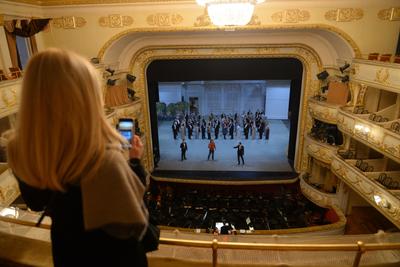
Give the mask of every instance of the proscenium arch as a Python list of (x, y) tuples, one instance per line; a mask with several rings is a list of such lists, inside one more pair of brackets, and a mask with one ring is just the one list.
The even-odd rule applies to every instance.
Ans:
[[(338, 28), (330, 25), (322, 24), (309, 24), (305, 25), (272, 25), (266, 26), (258, 25), (239, 27), (234, 27), (234, 34), (251, 33), (256, 32), (268, 34), (271, 33), (285, 33), (288, 31), (300, 31), (305, 33), (315, 31), (319, 31), (321, 36), (324, 35), (330, 35), (330, 37), (324, 37), (325, 42), (332, 43), (336, 40), (336, 41), (340, 42), (339, 46), (347, 47), (352, 55), (352, 57), (361, 57), (361, 52), (359, 47), (349, 34)], [(141, 35), (149, 34), (154, 35), (155, 39), (157, 34), (166, 34), (170, 35), (179, 34), (187, 34), (191, 33), (195, 34), (204, 33), (202, 34), (213, 33), (221, 33), (225, 35), (230, 32), (225, 32), (225, 30), (232, 30), (232, 28), (226, 27), (222, 27), (218, 28), (214, 26), (210, 26), (206, 27), (191, 27), (167, 28), (132, 28), (121, 32), (111, 37), (100, 49), (98, 53), (98, 58), (105, 59), (107, 52), (111, 51), (113, 47), (117, 45), (119, 41), (128, 36), (132, 36), (133, 39), (140, 38)], [(117, 49), (121, 49), (119, 46)]]
[(131, 60), (131, 64), (129, 70), (137, 77), (134, 86), (138, 96), (143, 99), (142, 103), (141, 112), (143, 115), (140, 121), (140, 125), (143, 125), (145, 136), (147, 141), (145, 145), (145, 164), (151, 171), (153, 168), (153, 152), (150, 119), (151, 121), (149, 102), (149, 91), (147, 80), (147, 68), (153, 61), (160, 60), (202, 59), (238, 59), (275, 58), (293, 58), (299, 60), (303, 67), (301, 90), (299, 109), (299, 117), (297, 125), (298, 129), (296, 135), (296, 148), (294, 166), (296, 171), (305, 170), (308, 158), (303, 148), (304, 144), (304, 136), (311, 127), (311, 117), (307, 115), (306, 109), (308, 97), (312, 96), (318, 91), (320, 84), (315, 75), (322, 68), (320, 59), (312, 48), (299, 44), (282, 44), (280, 45), (252, 45), (245, 45), (237, 46), (233, 45), (207, 46), (193, 46), (189, 47), (175, 46), (146, 47), (138, 51)]

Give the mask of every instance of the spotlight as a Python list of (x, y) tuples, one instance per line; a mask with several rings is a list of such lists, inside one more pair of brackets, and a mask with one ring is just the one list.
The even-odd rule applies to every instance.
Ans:
[(320, 80), (325, 80), (329, 75), (329, 73), (325, 70), (317, 74), (317, 78)]
[(110, 68), (106, 68), (105, 70), (111, 74), (112, 75), (114, 75), (115, 70), (114, 70)]
[(91, 58), (90, 61), (92, 64), (99, 64), (100, 63), (100, 59), (95, 57), (93, 58)]
[(339, 68), (341, 72), (342, 73), (351, 66), (349, 65), (351, 64), (347, 63), (346, 64)]
[(131, 88), (127, 88), (128, 96), (129, 99), (134, 100), (135, 91)]
[(127, 73), (126, 78), (130, 83), (133, 83), (136, 79), (136, 77), (134, 75), (128, 74)]
[(346, 76), (342, 77), (341, 81), (343, 82), (341, 83), (345, 83), (349, 81), (349, 75), (344, 75)]
[(114, 86), (116, 83), (117, 79), (108, 79), (107, 81), (107, 85), (110, 86)]

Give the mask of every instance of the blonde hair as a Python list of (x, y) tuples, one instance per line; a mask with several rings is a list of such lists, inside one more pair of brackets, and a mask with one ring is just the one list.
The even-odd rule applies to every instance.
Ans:
[(79, 184), (80, 179), (93, 175), (101, 165), (107, 144), (125, 142), (118, 133), (107, 121), (104, 113), (101, 86), (97, 71), (86, 59), (74, 53), (60, 49), (52, 48), (39, 53), (32, 57), (26, 69), (22, 86), (22, 92), (15, 134), (8, 144), (8, 163), (16, 175), (22, 180), (28, 184), (35, 187), (61, 191), (65, 190), (68, 184)]

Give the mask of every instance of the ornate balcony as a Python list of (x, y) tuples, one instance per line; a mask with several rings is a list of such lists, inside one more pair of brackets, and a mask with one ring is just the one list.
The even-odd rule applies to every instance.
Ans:
[(375, 177), (373, 176), (377, 174), (373, 172), (363, 172), (354, 165), (354, 160), (342, 160), (339, 156), (335, 155), (332, 160), (331, 169), (334, 174), (340, 178), (373, 206), (398, 227), (400, 227), (400, 199), (394, 194), (378, 183)]
[(302, 176), (300, 179), (300, 187), (302, 191), (303, 194), (313, 202), (318, 205), (324, 207), (338, 206), (338, 201), (337, 197), (335, 193), (330, 193), (322, 192), (322, 191), (306, 182)]
[(368, 120), (367, 117), (362, 117), (355, 114), (351, 113), (344, 108), (341, 108), (338, 113), (338, 122), (337, 120), (338, 127), (341, 131), (351, 136), (361, 142), (366, 144), (371, 147), (396, 161), (400, 161), (400, 135)]
[(322, 101), (319, 101), (313, 98), (310, 98), (308, 104), (308, 109), (312, 117), (313, 117), (321, 121), (332, 124), (337, 124), (338, 105), (330, 104), (326, 102)]
[(6, 207), (10, 205), (19, 195), (20, 193), (18, 185), (16, 180), (10, 169), (8, 167), (6, 163), (0, 163), (0, 206), (4, 206)]
[(354, 59), (352, 64), (353, 72), (350, 79), (354, 82), (358, 82), (373, 87), (400, 93), (400, 64), (396, 64), (371, 60)]
[(17, 112), (19, 102), (20, 98), (20, 94), (22, 83), (22, 78), (14, 80), (0, 82), (0, 118), (4, 117)]
[(325, 163), (330, 164), (331, 164), (332, 159), (333, 155), (337, 154), (338, 147), (330, 145), (329, 144), (320, 142), (307, 135), (305, 139), (306, 141), (306, 149), (308, 154), (313, 157)]

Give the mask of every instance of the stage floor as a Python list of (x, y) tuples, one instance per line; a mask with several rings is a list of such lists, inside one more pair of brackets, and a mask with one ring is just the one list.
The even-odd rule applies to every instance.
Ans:
[[(269, 120), (270, 130), (270, 137), (269, 141), (262, 139), (249, 140), (241, 139), (228, 139), (224, 140), (220, 130), (219, 140), (215, 140), (216, 146), (214, 160), (207, 160), (209, 140), (195, 139), (190, 140), (186, 138), (188, 150), (186, 154), (187, 160), (181, 161), (180, 145), (181, 141), (180, 137), (174, 141), (171, 127), (172, 121), (165, 121), (159, 122), (160, 161), (156, 170), (198, 171), (218, 171), (263, 172), (292, 172), (293, 170), (287, 159), (287, 153), (289, 137), (289, 130), (284, 121), (280, 120)], [(244, 154), (245, 165), (237, 165), (237, 155), (236, 151), (233, 147), (237, 145), (240, 140), (245, 147), (245, 156)]]

